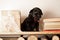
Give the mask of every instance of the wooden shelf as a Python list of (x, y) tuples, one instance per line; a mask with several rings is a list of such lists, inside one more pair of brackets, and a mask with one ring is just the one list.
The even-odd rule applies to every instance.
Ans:
[(14, 32), (4, 33), (0, 33), (0, 35), (25, 35), (36, 34), (60, 34), (60, 31), (42, 31), (40, 32)]
[(12, 33), (14, 32), (10, 33), (12, 32), (8, 33), (0, 33), (0, 37), (20, 37), (20, 35), (36, 35), (47, 34), (60, 34), (60, 31), (42, 31), (40, 32), (17, 32), (19, 33), (16, 32)]
[(60, 34), (60, 30), (59, 32), (55, 31), (42, 31), (40, 32), (20, 32), (20, 34), (24, 35), (29, 34), (27, 35), (35, 34), (33, 35), (39, 34), (37, 35), (44, 34)]

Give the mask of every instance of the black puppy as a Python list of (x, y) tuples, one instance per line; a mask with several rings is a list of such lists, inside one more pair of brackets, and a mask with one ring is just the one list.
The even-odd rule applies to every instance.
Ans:
[(41, 17), (42, 13), (43, 14), (40, 8), (36, 7), (34, 8), (30, 11), (28, 16), (23, 22), (21, 25), (21, 30), (24, 31), (39, 31), (39, 22), (38, 22)]

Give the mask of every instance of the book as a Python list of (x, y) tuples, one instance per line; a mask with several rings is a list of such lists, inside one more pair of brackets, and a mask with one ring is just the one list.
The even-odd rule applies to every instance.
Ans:
[(60, 18), (55, 18), (57, 19), (53, 18), (54, 19), (49, 18), (51, 19), (45, 19), (44, 21), (44, 25), (43, 30), (60, 30)]
[(43, 22), (60, 22), (60, 18), (46, 18), (48, 19), (44, 19)]

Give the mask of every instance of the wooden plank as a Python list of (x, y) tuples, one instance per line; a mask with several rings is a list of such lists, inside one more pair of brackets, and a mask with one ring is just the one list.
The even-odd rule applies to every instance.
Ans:
[(14, 32), (10, 33), (12, 32), (8, 33), (0, 33), (0, 37), (20, 37), (20, 35), (37, 35), (46, 34), (44, 35), (49, 34), (60, 34), (60, 32), (58, 31), (43, 31), (39, 32), (20, 32), (16, 33), (18, 32), (12, 33)]
[(25, 35), (26, 34), (30, 35), (31, 34), (36, 34), (34, 35), (39, 34), (60, 34), (60, 31), (43, 31), (39, 32), (20, 32), (20, 34)]
[(0, 35), (25, 35), (36, 34), (34, 35), (39, 34), (60, 34), (60, 31), (42, 31), (40, 32), (11, 32), (7, 33), (9, 32), (4, 33), (0, 33)]

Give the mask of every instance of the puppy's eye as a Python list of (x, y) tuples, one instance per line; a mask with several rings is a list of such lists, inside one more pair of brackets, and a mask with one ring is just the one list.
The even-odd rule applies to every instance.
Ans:
[(39, 16), (39, 15), (38, 14), (38, 16)]
[(35, 13), (36, 16), (38, 13)]
[(41, 17), (41, 15), (38, 15), (38, 17)]

